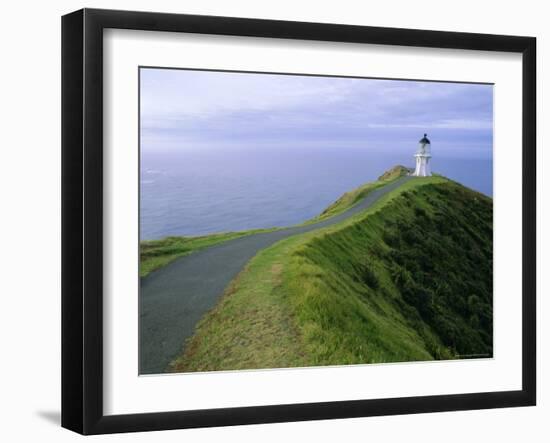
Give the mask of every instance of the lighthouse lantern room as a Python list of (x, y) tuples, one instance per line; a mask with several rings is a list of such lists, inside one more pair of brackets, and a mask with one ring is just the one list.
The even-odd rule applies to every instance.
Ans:
[(431, 176), (431, 172), (429, 163), (431, 156), (431, 144), (425, 133), (424, 136), (419, 142), (419, 146), (417, 151), (415, 155), (416, 163), (415, 172), (411, 175), (416, 176), (424, 177), (427, 176)]

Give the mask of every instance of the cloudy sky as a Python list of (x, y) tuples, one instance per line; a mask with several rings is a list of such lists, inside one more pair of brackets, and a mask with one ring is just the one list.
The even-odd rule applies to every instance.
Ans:
[(467, 157), (490, 158), (492, 154), (493, 87), (488, 85), (320, 77), (154, 69), (141, 69), (141, 145), (144, 153), (191, 149), (280, 148), (351, 148), (401, 152), (414, 150), (418, 140), (426, 131), (432, 143), (433, 154), (445, 157)]

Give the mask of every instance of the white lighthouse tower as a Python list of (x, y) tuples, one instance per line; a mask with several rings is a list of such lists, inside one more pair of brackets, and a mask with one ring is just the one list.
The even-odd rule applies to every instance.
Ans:
[(415, 172), (411, 175), (415, 176), (419, 176), (423, 177), (427, 176), (431, 176), (431, 172), (429, 163), (431, 156), (431, 144), (425, 133), (424, 136), (419, 142), (419, 146), (417, 151), (415, 155), (416, 163)]

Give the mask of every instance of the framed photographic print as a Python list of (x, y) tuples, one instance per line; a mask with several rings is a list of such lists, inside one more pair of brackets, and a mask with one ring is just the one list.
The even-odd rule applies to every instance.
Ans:
[(62, 159), (63, 163), (62, 426), (84, 434), (92, 434), (535, 405), (536, 399), (536, 281), (535, 78), (536, 42), (534, 38), (235, 18), (84, 9), (62, 17)]

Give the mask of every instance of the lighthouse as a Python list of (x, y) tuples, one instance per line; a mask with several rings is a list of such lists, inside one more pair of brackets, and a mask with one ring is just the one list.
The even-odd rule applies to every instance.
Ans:
[(419, 146), (417, 151), (414, 156), (416, 160), (416, 165), (414, 173), (411, 175), (415, 176), (419, 176), (423, 177), (427, 176), (431, 176), (431, 172), (429, 163), (431, 156), (431, 144), (425, 133), (424, 136), (419, 142)]

